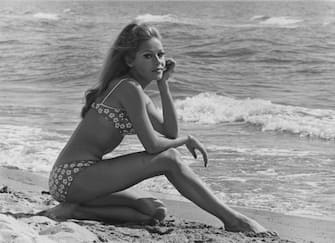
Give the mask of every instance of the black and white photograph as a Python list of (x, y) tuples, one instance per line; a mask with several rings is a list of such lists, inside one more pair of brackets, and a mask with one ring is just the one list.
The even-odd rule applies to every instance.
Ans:
[(0, 243), (93, 243), (108, 242), (169, 243), (294, 242), (335, 243), (335, 0), (216, 0), (151, 0), (0, 0)]

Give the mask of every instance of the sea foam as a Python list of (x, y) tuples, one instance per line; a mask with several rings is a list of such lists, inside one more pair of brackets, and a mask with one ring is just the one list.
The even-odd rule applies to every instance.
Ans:
[(53, 20), (57, 21), (55, 20), (59, 20), (59, 16), (57, 14), (51, 13), (47, 13), (39, 12), (35, 14), (34, 13), (33, 17), (39, 19)]
[(268, 25), (272, 25), (287, 26), (296, 24), (303, 21), (300, 19), (289, 17), (281, 16), (283, 17), (271, 17), (262, 21), (261, 23), (264, 24)]
[(13, 166), (23, 169), (34, 171), (46, 172), (50, 171), (52, 165), (61, 149), (64, 145), (66, 138), (66, 136), (44, 130), (40, 128), (14, 125), (0, 125), (0, 137), (3, 139), (0, 142), (0, 165)]
[(297, 18), (285, 16), (274, 17), (262, 15), (258, 15), (254, 16), (249, 20), (254, 21), (258, 21), (260, 25), (269, 26), (288, 27), (295, 27), (297, 23), (303, 22), (303, 20)]
[(200, 93), (198, 95), (181, 100), (176, 100), (176, 106), (178, 111), (179, 119), (185, 122), (192, 122), (202, 124), (214, 124), (232, 122), (246, 122), (255, 125), (260, 126), (263, 131), (279, 131), (292, 133), (300, 136), (317, 137), (324, 139), (331, 140), (335, 140), (335, 111), (331, 110), (311, 109), (302, 107), (276, 104), (274, 104), (270, 101), (259, 99), (236, 99), (211, 93)]
[(144, 14), (136, 17), (135, 20), (141, 22), (151, 22), (155, 23), (170, 22), (175, 23), (173, 22), (178, 22), (177, 17), (174, 15), (169, 14), (163, 15), (156, 15), (148, 14)]

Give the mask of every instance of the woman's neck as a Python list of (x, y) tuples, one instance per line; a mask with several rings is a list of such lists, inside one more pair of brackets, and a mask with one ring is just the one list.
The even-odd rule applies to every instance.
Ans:
[(146, 80), (145, 80), (141, 77), (138, 74), (135, 70), (130, 70), (129, 74), (128, 72), (128, 76), (129, 76), (134, 79), (140, 84), (143, 89), (145, 89), (145, 87), (151, 82)]

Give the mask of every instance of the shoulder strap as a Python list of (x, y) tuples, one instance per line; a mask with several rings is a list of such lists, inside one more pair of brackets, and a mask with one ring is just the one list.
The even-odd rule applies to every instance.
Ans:
[(111, 90), (105, 97), (102, 101), (101, 104), (105, 104), (104, 103), (116, 88), (120, 85), (122, 81), (126, 80), (126, 78), (122, 79), (111, 89)]

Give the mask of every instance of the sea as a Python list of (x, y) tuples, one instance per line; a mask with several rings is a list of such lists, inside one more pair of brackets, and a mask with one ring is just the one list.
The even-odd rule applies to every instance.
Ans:
[[(208, 152), (209, 166), (204, 168), (201, 156), (195, 161), (184, 147), (180, 148), (183, 160), (195, 171), (220, 199), (232, 206), (247, 207), (286, 214), (335, 220), (335, 1), (179, 1), (98, 1), (0, 0), (0, 165), (32, 171), (47, 175), (59, 153), (80, 121), (80, 111), (84, 101), (84, 92), (95, 85), (108, 50), (122, 28), (136, 18), (153, 25), (160, 30), (167, 57), (173, 57), (177, 63), (176, 70), (170, 84), (180, 124), (181, 135), (192, 134), (204, 144)], [(163, 193), (179, 200), (185, 200), (164, 177), (157, 177), (141, 182), (137, 187), (153, 192)], [(127, 136), (121, 145), (107, 157), (144, 150), (136, 136)], [(146, 90), (160, 109), (159, 91), (154, 82)]]

